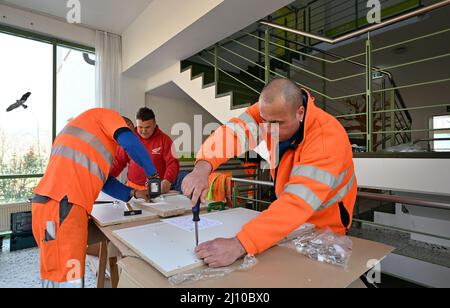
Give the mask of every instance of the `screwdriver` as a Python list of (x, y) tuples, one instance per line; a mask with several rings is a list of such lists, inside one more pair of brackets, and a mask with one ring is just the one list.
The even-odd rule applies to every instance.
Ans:
[(198, 223), (200, 220), (199, 214), (200, 212), (200, 200), (198, 200), (196, 206), (192, 208), (193, 218), (194, 223), (195, 221), (195, 234), (196, 246), (198, 246), (199, 242), (198, 227)]

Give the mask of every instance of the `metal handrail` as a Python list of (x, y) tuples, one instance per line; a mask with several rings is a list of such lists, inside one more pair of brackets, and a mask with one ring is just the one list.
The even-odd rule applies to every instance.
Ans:
[(341, 77), (335, 79), (331, 79), (321, 75), (308, 70), (293, 64), (289, 62), (279, 58), (275, 56), (270, 55), (271, 58), (275, 60), (283, 63), (289, 66), (290, 67), (301, 71), (328, 82), (339, 82), (345, 80), (351, 79), (357, 77), (365, 76), (365, 73), (360, 73), (352, 75)]
[(377, 193), (363, 192), (358, 192), (358, 198), (368, 199), (373, 200), (385, 202), (391, 202), (417, 206), (434, 208), (441, 209), (450, 210), (450, 203), (437, 202), (432, 200), (405, 196), (389, 195)]
[[(309, 46), (306, 44), (292, 40), (284, 38), (280, 36), (272, 34), (272, 36), (279, 39), (283, 39), (291, 43), (320, 52), (325, 55), (333, 57), (343, 61), (357, 65), (361, 67), (366, 67), (366, 65), (360, 62), (344, 58), (336, 54), (330, 52), (324, 51), (318, 48)], [(387, 68), (383, 69), (375, 67), (371, 70), (379, 72), (387, 76), (393, 87), (397, 87), (393, 74), (387, 70)], [(394, 93), (400, 104), (401, 108), (406, 108), (405, 102), (399, 90), (394, 88)], [(339, 81), (365, 75), (365, 73), (360, 73), (362, 74), (357, 74), (332, 80), (333, 81)], [(412, 117), (408, 110), (405, 113), (409, 121), (409, 125), (413, 124), (412, 123)], [(311, 57), (320, 60), (324, 61), (326, 60), (303, 53), (296, 51), (303, 55)], [(281, 48), (285, 48), (291, 51), (295, 51), (291, 49), (275, 43), (271, 43), (280, 47)], [(336, 62), (334, 61), (328, 61), (331, 62)]]
[[(413, 144), (416, 144), (422, 142), (428, 142), (445, 141), (450, 141), (450, 138), (432, 138), (428, 139), (419, 139), (414, 141)], [(450, 129), (446, 129), (449, 130), (450, 132)]]
[[(296, 35), (301, 35), (321, 41), (333, 44), (349, 39), (368, 32), (373, 31), (386, 26), (414, 17), (450, 4), (450, 1), (447, 0), (433, 5), (428, 6), (418, 10), (384, 21), (379, 24), (348, 34), (342, 36), (335, 39), (330, 39), (312, 34), (306, 32), (280, 25), (263, 21), (259, 23), (286, 31)], [(406, 108), (406, 105), (403, 98), (399, 92), (400, 87), (397, 87), (395, 81), (390, 74), (389, 78), (394, 88), (387, 90), (393, 90), (396, 96), (399, 101), (401, 107)], [(408, 113), (406, 113), (406, 118), (407, 116), (411, 126), (412, 120), (412, 116)]]
[(388, 230), (397, 231), (405, 233), (412, 233), (427, 236), (433, 237), (445, 240), (450, 240), (450, 237), (443, 236), (420, 231), (391, 226), (383, 224), (373, 222), (356, 218), (353, 218), (353, 222), (356, 222), (364, 224), (371, 225), (376, 227), (380, 227)]
[(442, 79), (433, 81), (429, 81), (425, 82), (417, 83), (406, 85), (393, 87), (379, 90), (375, 90), (371, 93), (378, 93), (385, 92), (393, 90), (397, 90), (414, 87), (420, 86), (424, 86), (429, 85), (441, 83), (450, 82), (450, 78), (444, 78), (446, 79)]
[[(341, 60), (342, 61), (335, 61), (324, 59), (310, 55), (310, 54), (297, 51), (299, 54), (316, 59), (317, 60), (326, 62), (330, 64), (335, 64), (341, 62), (347, 62), (365, 68), (366, 64), (346, 58), (331, 52), (327, 51), (321, 49), (304, 43), (289, 39), (286, 39), (281, 36), (274, 34), (271, 35), (276, 38), (281, 40), (285, 40), (290, 43), (319, 52), (325, 55)], [(377, 71), (387, 76), (392, 77), (392, 73), (384, 69), (373, 66), (373, 71)], [(277, 44), (280, 47), (284, 47), (284, 46)], [(294, 52), (295, 50), (290, 49)]]
[[(446, 210), (450, 210), (450, 204), (436, 201), (404, 196), (398, 196), (372, 193), (357, 191), (357, 198), (381, 201), (384, 202), (400, 203), (409, 205)], [(446, 240), (450, 240), (449, 236), (444, 236), (421, 231), (408, 229), (374, 222), (362, 219), (359, 218), (359, 213), (355, 211), (352, 221), (354, 223), (360, 223), (395, 231), (407, 233), (413, 233), (433, 237)], [(264, 204), (269, 205), (273, 202), (240, 196), (239, 195), (240, 190), (235, 190), (232, 195), (233, 205), (237, 207), (237, 200), (251, 201), (257, 204)], [(254, 185), (265, 185), (274, 183), (268, 182), (245, 180), (245, 182)], [(240, 178), (239, 181), (243, 181)]]
[(249, 59), (229, 49), (222, 46), (219, 46), (219, 48), (224, 50), (244, 60), (259, 67), (263, 69), (265, 69), (265, 67), (257, 63), (256, 63)]
[(393, 134), (409, 132), (423, 132), (442, 131), (449, 131), (449, 128), (443, 128), (445, 129), (440, 128), (442, 129), (415, 129), (405, 130), (387, 131), (373, 131), (372, 134)]
[(250, 180), (235, 178), (231, 178), (231, 181), (242, 183), (250, 184), (255, 185), (260, 185), (270, 187), (274, 187), (274, 183), (272, 182), (262, 181)]
[[(259, 50), (233, 39), (234, 42), (256, 52), (260, 58), (258, 63), (234, 51), (216, 44), (214, 53), (208, 51), (214, 58), (214, 64), (199, 55), (200, 59), (210, 65), (215, 67), (215, 81), (218, 82), (219, 78), (218, 72), (225, 74), (256, 93), (261, 94), (258, 90), (252, 87), (252, 83), (243, 80), (238, 76), (236, 77), (219, 67), (219, 62), (223, 61), (247, 74), (254, 80), (262, 83), (270, 81), (270, 76), (288, 77), (290, 68), (300, 70), (313, 76), (325, 80), (323, 90), (319, 91), (297, 81), (296, 84), (326, 99), (334, 101), (362, 96), (366, 97), (366, 113), (356, 113), (367, 117), (366, 132), (362, 133), (348, 133), (355, 135), (367, 135), (367, 151), (373, 151), (373, 144), (372, 135), (394, 133), (395, 141), (400, 142), (411, 141), (411, 132), (428, 131), (431, 130), (411, 130), (412, 118), (409, 111), (415, 108), (407, 108), (399, 90), (408, 88), (450, 82), (449, 78), (397, 86), (392, 73), (385, 68), (379, 68), (372, 66), (371, 56), (373, 52), (385, 50), (387, 46), (372, 50), (370, 34), (366, 41), (366, 52), (355, 56), (343, 57), (327, 52), (322, 54), (337, 60), (322, 59), (311, 54), (290, 48), (291, 45), (287, 43), (293, 43), (306, 49), (322, 52), (319, 48), (302, 43), (297, 40), (292, 40), (286, 36), (272, 34), (268, 27), (263, 37), (245, 31), (241, 32), (258, 40)], [(349, 62), (365, 68), (367, 72), (336, 78), (329, 78), (292, 63), (287, 59), (275, 56), (270, 45), (321, 61), (329, 63)], [(335, 96), (327, 95), (325, 83), (345, 80), (366, 75), (366, 88), (364, 92), (353, 93), (349, 95)], [(391, 91), (392, 97), (390, 110), (373, 111), (373, 95), (386, 93)], [(218, 54), (221, 49), (252, 64), (261, 71), (254, 73), (243, 69), (242, 65), (236, 65)], [(398, 21), (415, 16), (426, 11), (430, 11), (447, 5), (450, 1), (448, 0), (438, 5), (433, 5), (383, 22), (376, 27), (386, 26), (394, 20)], [(384, 114), (388, 112), (392, 112), (390, 125), (383, 124), (383, 130), (375, 132), (372, 124), (373, 116), (377, 114)], [(390, 87), (386, 87), (383, 80), (382, 89), (372, 90), (372, 72), (379, 72), (387, 76), (390, 82)], [(388, 67), (388, 69), (395, 69), (415, 64), (441, 59), (450, 56), (450, 52), (442, 55), (425, 58), (406, 63), (399, 64)], [(447, 29), (405, 41), (409, 42), (434, 36), (444, 33), (450, 30)], [(282, 68), (288, 72), (275, 71), (271, 59), (286, 64)], [(357, 56), (366, 55), (366, 64), (353, 60)], [(270, 37), (286, 42), (286, 47), (278, 44), (271, 40)], [(350, 119), (351, 115), (339, 115), (338, 118)], [(264, 70), (264, 80), (260, 78)], [(294, 31), (293, 36), (299, 32)], [(432, 106), (426, 106), (425, 108), (432, 108)], [(264, 41), (264, 47), (260, 44)], [(265, 55), (263, 60), (260, 56)], [(370, 27), (364, 31), (369, 31)], [(401, 44), (397, 43), (389, 46)], [(389, 129), (385, 130), (387, 125)]]
[[(356, 196), (359, 198), (374, 200), (378, 201), (400, 203), (410, 205), (425, 207), (440, 209), (450, 210), (450, 203), (440, 202), (428, 199), (418, 198), (406, 196), (389, 195), (378, 193), (374, 193), (358, 191)], [(274, 187), (274, 183), (266, 181), (252, 180), (233, 178), (232, 177), (231, 181), (253, 185), (259, 185), (269, 187)]]
[[(450, 141), (450, 138), (430, 138), (428, 139), (419, 139), (414, 141), (413, 144), (415, 145), (422, 142), (427, 142), (427, 148), (430, 153), (432, 147), (431, 146), (431, 142), (448, 141)], [(450, 132), (450, 129), (449, 130)]]
[[(307, 90), (317, 94), (330, 100), (340, 100), (342, 99), (355, 97), (364, 95), (367, 93), (365, 92), (361, 92), (348, 95), (341, 96), (337, 97), (333, 97), (320, 92), (314, 89), (296, 81), (293, 82), (297, 84), (297, 85)], [(276, 76), (284, 78), (286, 77), (276, 71), (270, 70), (270, 74), (271, 73)]]
[[(413, 85), (407, 85), (399, 87), (395, 85), (395, 81), (391, 80), (394, 87), (386, 89), (372, 91), (375, 93), (384, 92), (388, 91), (397, 90), (401, 88), (413, 87), (414, 86), (425, 85), (437, 83), (450, 81), (450, 79), (447, 79), (429, 82), (412, 84)], [(374, 114), (379, 113), (397, 111), (405, 111), (412, 110), (415, 108), (399, 108), (395, 110), (373, 112)], [(411, 130), (401, 129), (403, 130), (389, 131), (390, 132), (396, 132), (398, 133), (415, 132), (419, 130)], [(338, 99), (325, 95), (320, 92), (310, 88), (309, 89), (310, 90), (329, 99)], [(343, 96), (343, 98), (349, 97), (353, 97), (355, 96), (365, 94), (363, 93), (358, 93), (351, 95), (347, 96)], [(282, 75), (274, 71), (270, 72), (281, 77)], [(398, 118), (398, 114), (394, 113), (398, 121), (400, 121), (400, 118)], [(411, 121), (409, 113), (406, 114), (411, 123)], [(308, 89), (309, 88), (304, 85), (297, 83), (298, 84)], [(341, 117), (349, 117), (350, 115), (340, 116)], [(406, 127), (411, 126), (406, 123), (405, 122)], [(297, 66), (290, 64), (293, 68)], [(430, 108), (433, 106), (428, 106), (424, 108)], [(404, 142), (405, 140), (402, 135), (401, 137)], [(364, 64), (360, 63), (362, 66), (366, 66)], [(423, 60), (418, 61), (425, 61), (425, 59), (421, 59)], [(446, 54), (442, 56), (447, 56)], [(281, 60), (283, 62), (287, 62), (282, 60)], [(380, 133), (379, 131), (375, 133)], [(362, 114), (357, 114), (360, 115)], [(403, 118), (403, 114), (402, 115)]]
[(450, 0), (445, 0), (434, 4), (430, 5), (412, 12), (401, 15), (384, 21), (378, 24), (373, 25), (363, 29), (355, 31), (351, 33), (343, 35), (334, 39), (330, 39), (325, 37), (313, 34), (303, 31), (284, 26), (277, 24), (265, 21), (261, 21), (259, 23), (270, 27), (300, 35), (313, 39), (327, 43), (332, 44), (336, 44), (341, 42), (385, 27), (408, 19), (414, 17), (430, 12), (437, 9), (441, 8), (450, 4)]
[[(219, 68), (218, 69), (218, 70), (231, 78), (235, 80), (246, 87), (258, 94), (260, 94), (260, 92), (258, 90), (254, 89), (250, 86), (245, 83), (234, 76), (223, 70)], [(197, 56), (201, 59), (206, 63), (214, 67), (214, 64), (213, 64), (207, 60), (200, 56)]]
[[(245, 73), (251, 77), (252, 77), (262, 83), (265, 84), (265, 81), (256, 76), (255, 76), (250, 73), (246, 71), (242, 68), (221, 57), (219, 56), (217, 56), (217, 58), (239, 70)], [(207, 51), (209, 53), (214, 56), (214, 53)]]
[[(428, 109), (442, 107), (450, 107), (450, 104), (437, 104), (435, 105), (427, 106), (413, 107), (397, 109), (384, 110), (378, 111), (374, 111), (373, 114), (384, 113), (390, 113), (399, 111), (410, 110), (415, 110)], [(354, 114), (357, 115), (361, 115), (359, 114)]]

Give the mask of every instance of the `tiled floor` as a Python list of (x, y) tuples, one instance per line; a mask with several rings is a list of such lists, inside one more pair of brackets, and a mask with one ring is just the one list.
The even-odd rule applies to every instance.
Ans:
[[(39, 276), (39, 250), (36, 248), (13, 252), (9, 252), (9, 240), (4, 240), (3, 245), (3, 251), (0, 251), (0, 288), (40, 288), (41, 284)], [(96, 278), (88, 266), (86, 267), (85, 284), (85, 288), (96, 288)]]

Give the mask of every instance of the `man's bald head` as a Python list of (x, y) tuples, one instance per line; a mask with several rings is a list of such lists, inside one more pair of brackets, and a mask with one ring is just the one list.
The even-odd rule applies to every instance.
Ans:
[(297, 108), (304, 105), (303, 102), (303, 95), (302, 91), (295, 83), (288, 79), (284, 78), (278, 78), (271, 81), (263, 90), (260, 97), (260, 102), (270, 104), (275, 101), (281, 99), (287, 104), (291, 105), (293, 107)]
[(271, 135), (278, 134), (280, 141), (285, 141), (290, 139), (298, 130), (304, 119), (305, 111), (305, 107), (303, 101), (303, 91), (293, 82), (284, 78), (278, 78), (270, 82), (263, 90), (260, 97), (259, 105), (260, 116), (264, 122), (278, 125), (277, 130), (271, 131)]

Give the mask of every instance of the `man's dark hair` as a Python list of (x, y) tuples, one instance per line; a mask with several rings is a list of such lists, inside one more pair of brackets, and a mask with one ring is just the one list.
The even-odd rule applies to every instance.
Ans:
[(139, 120), (144, 121), (155, 120), (155, 114), (152, 109), (146, 108), (148, 107), (144, 107), (139, 109), (136, 115), (136, 119)]
[(131, 129), (135, 127), (133, 121), (127, 117), (126, 116), (122, 116), (122, 117), (125, 121), (128, 127)]

